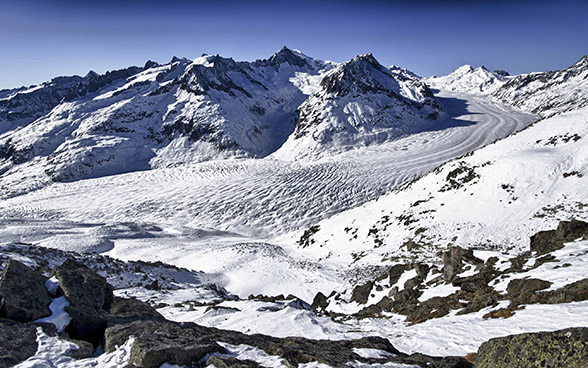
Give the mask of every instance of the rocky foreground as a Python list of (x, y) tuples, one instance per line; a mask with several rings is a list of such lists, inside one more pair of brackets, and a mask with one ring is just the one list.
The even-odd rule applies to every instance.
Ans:
[[(148, 304), (135, 299), (114, 297), (112, 288), (103, 277), (82, 264), (72, 260), (66, 260), (63, 264), (52, 269), (51, 276), (59, 280), (59, 287), (52, 296), (44, 285), (46, 278), (30, 268), (15, 260), (10, 260), (4, 269), (0, 286), (1, 303), (0, 312), (0, 326), (2, 342), (0, 346), (0, 366), (14, 365), (34, 355), (37, 349), (37, 329), (41, 328), (47, 334), (53, 335), (58, 332), (53, 324), (32, 322), (52, 314), (48, 307), (53, 297), (65, 296), (70, 305), (64, 309), (71, 316), (71, 320), (60, 336), (75, 343), (80, 348), (70, 353), (73, 357), (82, 359), (92, 357), (99, 346), (110, 353), (134, 336), (134, 340), (128, 365), (136, 367), (159, 367), (164, 363), (195, 366), (236, 367), (258, 367), (258, 363), (221, 356), (227, 351), (220, 343), (235, 345), (243, 344), (259, 348), (268, 354), (280, 357), (284, 360), (283, 364), (294, 367), (301, 363), (318, 362), (334, 367), (345, 366), (349, 363), (371, 365), (391, 362), (423, 367), (470, 367), (471, 363), (460, 357), (433, 357), (420, 354), (404, 355), (393, 347), (388, 340), (378, 337), (370, 337), (349, 341), (323, 341), (300, 338), (277, 338), (258, 334), (252, 335), (200, 326), (192, 323), (179, 323), (167, 320)], [(366, 358), (356, 353), (356, 349), (376, 349), (387, 353), (383, 358)]]
[[(560, 331), (523, 334), (492, 339), (482, 344), (478, 351), (465, 357), (437, 357), (420, 354), (406, 354), (399, 351), (385, 338), (374, 336), (353, 340), (313, 340), (300, 337), (279, 338), (260, 334), (247, 334), (166, 319), (150, 304), (137, 299), (114, 296), (112, 282), (120, 288), (129, 283), (152, 290), (171, 287), (171, 274), (183, 271), (163, 264), (125, 263), (97, 255), (83, 256), (41, 248), (15, 245), (12, 249), (3, 249), (0, 259), (3, 269), (0, 281), (0, 367), (9, 367), (31, 359), (38, 363), (44, 336), (58, 336), (60, 340), (73, 342), (64, 354), (81, 362), (101, 354), (113, 353), (122, 346), (131, 346), (119, 365), (133, 367), (159, 367), (165, 363), (191, 367), (258, 367), (264, 364), (232, 354), (227, 347), (243, 346), (260, 351), (279, 360), (283, 366), (294, 367), (474, 367), (523, 367), (588, 367), (588, 328), (572, 328)], [(328, 315), (334, 320), (350, 318), (382, 318), (389, 312), (404, 314), (410, 323), (418, 323), (454, 312), (463, 314), (498, 305), (486, 318), (508, 318), (529, 303), (566, 303), (588, 299), (588, 278), (549, 291), (550, 282), (535, 278), (517, 278), (517, 274), (535, 269), (545, 263), (554, 262), (554, 252), (564, 247), (564, 243), (588, 238), (588, 224), (580, 221), (561, 222), (556, 230), (541, 232), (531, 238), (531, 250), (509, 260), (510, 266), (498, 266), (496, 259), (479, 260), (470, 250), (454, 248), (443, 255), (444, 266), (440, 269), (426, 264), (399, 264), (387, 270), (385, 281), (390, 286), (390, 292), (376, 303), (368, 303), (382, 286), (381, 278), (356, 287), (352, 292), (350, 303), (364, 305), (363, 309), (352, 315), (337, 314), (331, 307), (341, 301), (336, 292), (329, 297), (318, 294), (311, 307), (302, 301), (297, 302), (315, 313)], [(419, 301), (423, 289), (435, 283), (457, 289), (454, 293)], [(236, 297), (213, 285), (206, 285), (208, 292), (215, 295), (209, 308), (223, 308), (219, 303)], [(510, 279), (505, 294), (495, 290), (493, 280)], [(509, 306), (501, 308), (498, 303), (509, 300)], [(399, 279), (403, 280), (402, 290), (398, 289)]]
[[(352, 290), (349, 301), (345, 303), (343, 294), (348, 292), (333, 292), (328, 297), (321, 293), (317, 294), (312, 304), (319, 312), (336, 319), (380, 317), (392, 312), (406, 316), (406, 321), (413, 324), (419, 323), (455, 312), (460, 315), (476, 312), (486, 308), (498, 307), (487, 314), (483, 318), (508, 318), (526, 305), (533, 304), (557, 304), (588, 300), (588, 278), (566, 283), (558, 288), (553, 288), (553, 282), (527, 275), (545, 265), (551, 265), (562, 272), (573, 265), (566, 263), (559, 264), (555, 252), (563, 248), (566, 243), (588, 238), (588, 223), (578, 220), (560, 221), (558, 229), (539, 232), (531, 237), (529, 250), (502, 262), (496, 257), (489, 257), (485, 261), (475, 256), (472, 249), (467, 250), (459, 247), (452, 247), (441, 255), (443, 266), (433, 265), (425, 263), (400, 263), (378, 273), (377, 277), (357, 286)], [(422, 296), (426, 290), (445, 286), (449, 287), (452, 292), (423, 300)], [(352, 303), (362, 306), (359, 311), (349, 314), (339, 312), (341, 306)], [(500, 302), (508, 302), (507, 306), (499, 307)], [(501, 285), (506, 285), (505, 291), (500, 290)]]

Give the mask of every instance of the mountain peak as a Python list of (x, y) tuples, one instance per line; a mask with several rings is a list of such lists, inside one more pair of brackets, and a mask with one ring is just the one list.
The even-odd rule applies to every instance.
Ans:
[(308, 60), (309, 58), (300, 51), (291, 49), (285, 46), (283, 46), (278, 52), (272, 55), (269, 59), (269, 63), (273, 65), (279, 65), (285, 63), (287, 63), (291, 65), (300, 67), (309, 66)]
[(584, 69), (588, 69), (588, 55), (585, 55), (577, 62), (572, 67)]
[(383, 68), (383, 67), (377, 60), (373, 55), (372, 53), (366, 53), (368, 54), (359, 55), (357, 56), (347, 63), (352, 63), (365, 62), (370, 64), (379, 68)]
[(384, 79), (392, 80), (393, 78), (391, 73), (375, 59), (370, 52), (369, 54), (359, 55), (351, 60), (340, 65), (324, 78), (321, 84), (325, 89), (327, 93), (336, 93), (342, 95), (348, 94), (352, 90), (358, 89), (364, 92), (370, 91), (375, 92), (385, 89), (381, 83)]
[(471, 65), (467, 64), (464, 64), (458, 68), (452, 73), (450, 74), (463, 74), (470, 73), (474, 71), (474, 69)]
[(99, 74), (92, 70), (91, 70), (82, 78), (87, 79), (97, 78), (99, 75)]

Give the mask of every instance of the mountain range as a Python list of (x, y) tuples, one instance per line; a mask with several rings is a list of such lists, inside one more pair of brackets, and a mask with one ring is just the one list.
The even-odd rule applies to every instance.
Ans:
[[(399, 66), (384, 67), (369, 53), (342, 63), (317, 60), (285, 47), (267, 59), (245, 62), (208, 54), (193, 60), (174, 58), (164, 65), (153, 62), (108, 73), (56, 78), (40, 85), (0, 91), (0, 267), (13, 258), (39, 271), (45, 278), (68, 259), (80, 261), (107, 278), (117, 298), (138, 298), (155, 308), (166, 320), (271, 336), (345, 340), (379, 335), (406, 354), (427, 354), (426, 361), (411, 360), (410, 366), (470, 366), (462, 359), (436, 360), (428, 356), (462, 356), (476, 351), (491, 338), (523, 332), (552, 331), (569, 327), (587, 327), (588, 313), (585, 272), (588, 238), (588, 152), (584, 143), (588, 130), (588, 55), (563, 70), (516, 75), (465, 65), (446, 76), (423, 78)], [(305, 367), (334, 366), (325, 351), (303, 362), (278, 348), (222, 345), (226, 356), (267, 366), (295, 363)], [(391, 348), (374, 345), (350, 348), (348, 367), (405, 366), (392, 359)], [(114, 367), (109, 359), (136, 359), (144, 337), (137, 337), (136, 345), (70, 363)], [(34, 355), (21, 368), (38, 361), (63, 362), (66, 354), (58, 348)], [(67, 341), (39, 333), (39, 339), (62, 347)]]

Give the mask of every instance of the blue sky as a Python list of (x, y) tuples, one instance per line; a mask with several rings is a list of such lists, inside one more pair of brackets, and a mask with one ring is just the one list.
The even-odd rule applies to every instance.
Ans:
[(174, 56), (194, 58), (204, 53), (217, 54), (239, 60), (253, 60), (268, 57), (285, 45), (316, 58), (341, 62), (360, 54), (371, 52), (384, 65), (398, 64), (424, 76), (445, 74), (464, 64), (485, 65), (490, 69), (504, 69), (514, 74), (558, 69), (571, 65), (588, 52), (588, 1), (571, 0), (551, 1), (475, 1), (410, 0), (402, 1), (344, 1), (306, 0), (282, 2), (278, 1), (147, 1), (21, 0), (3, 4), (0, 14), (0, 89), (40, 83), (58, 75), (86, 74), (90, 69), (100, 73), (133, 65), (142, 65), (149, 59), (162, 63), (169, 61)]

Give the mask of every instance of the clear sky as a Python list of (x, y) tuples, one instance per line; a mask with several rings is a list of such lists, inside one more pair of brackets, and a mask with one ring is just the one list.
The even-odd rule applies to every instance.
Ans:
[(254, 60), (268, 57), (285, 45), (316, 58), (341, 62), (360, 54), (371, 52), (384, 66), (399, 65), (424, 76), (447, 74), (462, 64), (484, 65), (490, 69), (505, 69), (512, 74), (559, 69), (571, 65), (588, 52), (588, 0), (535, 1), (507, 0), (479, 1), (474, 0), (334, 1), (319, 0), (281, 1), (250, 1), (98, 0), (91, 1), (79, 0), (19, 0), (5, 2), (0, 8), (0, 89), (36, 84), (60, 75), (85, 75), (90, 69), (100, 73), (133, 65), (142, 65), (149, 59), (162, 63), (168, 62), (173, 56), (195, 58), (203, 53), (218, 54), (238, 60)]

